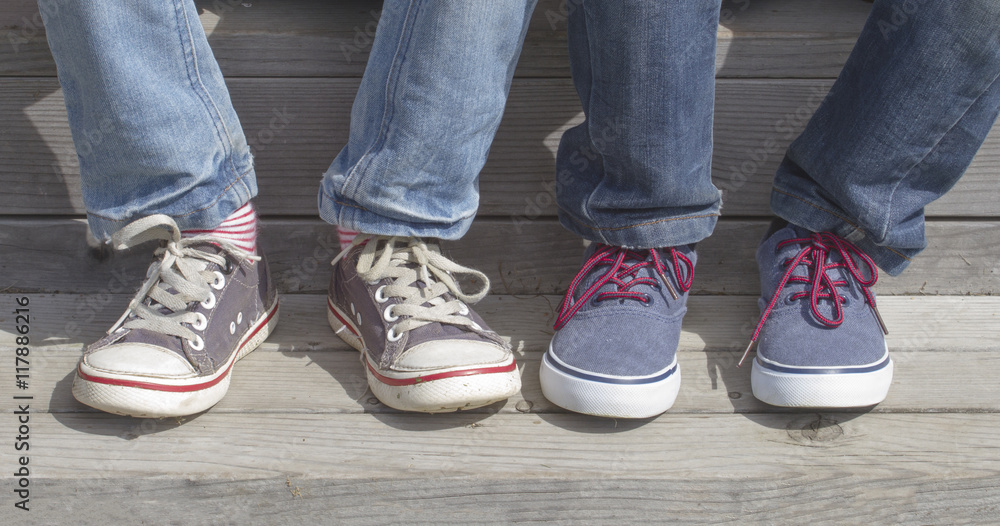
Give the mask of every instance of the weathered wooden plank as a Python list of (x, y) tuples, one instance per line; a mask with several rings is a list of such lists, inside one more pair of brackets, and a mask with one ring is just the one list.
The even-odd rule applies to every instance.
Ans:
[(243, 480), (135, 479), (33, 480), (42, 497), (30, 514), (41, 523), (63, 523), (70, 519), (80, 523), (158, 522), (166, 517), (188, 524), (230, 524), (234, 525), (339, 523), (380, 525), (405, 519), (406, 523), (461, 524), (532, 522), (574, 523), (711, 523), (715, 524), (836, 523), (990, 523), (997, 512), (996, 476), (927, 478), (907, 474), (883, 478), (815, 470), (804, 477), (777, 479), (767, 474), (739, 481), (721, 475), (711, 480), (602, 478), (561, 480), (552, 476), (503, 479), (484, 477), (410, 477), (398, 479), (304, 479), (278, 476), (268, 479)]
[[(650, 421), (626, 421), (565, 414), (459, 414), (439, 415), (404, 414), (346, 415), (282, 414), (230, 414), (209, 412), (190, 419), (135, 419), (102, 414), (32, 414), (31, 462), (37, 477), (53, 479), (127, 479), (137, 477), (246, 480), (266, 477), (368, 479), (467, 476), (498, 478), (557, 477), (566, 480), (595, 477), (676, 480), (743, 480), (766, 476), (772, 480), (803, 481), (834, 474), (865, 479), (898, 477), (901, 489), (930, 478), (960, 479), (997, 478), (1000, 414), (868, 414), (810, 413), (731, 415), (663, 415)], [(4, 450), (1, 460), (10, 465), (12, 454)]]
[[(124, 292), (140, 283), (149, 261), (150, 249), (139, 249), (124, 254), (91, 249), (85, 242), (85, 221), (72, 219), (22, 219), (0, 219), (0, 277), (0, 290), (39, 292)], [(583, 242), (549, 219), (518, 225), (499, 219), (480, 219), (462, 240), (444, 245), (447, 252), (460, 263), (483, 270), (491, 279), (493, 293), (523, 295), (563, 293), (578, 269), (583, 249)], [(882, 294), (995, 294), (1000, 292), (1000, 268), (996, 254), (1000, 253), (1000, 225), (993, 221), (932, 221), (927, 224), (930, 247), (899, 277), (882, 276), (876, 290)], [(284, 219), (267, 221), (261, 229), (261, 246), (265, 248), (280, 291), (302, 293), (326, 291), (329, 275), (327, 263), (339, 250), (334, 229), (320, 220)], [(699, 244), (699, 261), (692, 291), (698, 294), (758, 294), (759, 288), (754, 252), (768, 222), (763, 220), (721, 220), (713, 236)]]
[[(321, 414), (393, 413), (399, 412), (380, 403), (370, 391), (357, 352), (343, 347), (328, 329), (320, 338), (337, 350), (291, 351), (273, 352), (274, 344), (262, 348), (241, 361), (234, 370), (232, 384), (226, 398), (209, 411), (213, 413), (298, 413)], [(894, 352), (895, 371), (893, 385), (886, 400), (874, 408), (846, 412), (900, 413), (925, 412), (1000, 412), (1000, 398), (993, 375), (986, 373), (1000, 367), (1000, 352), (956, 352), (950, 348), (944, 351)], [(696, 352), (685, 350), (678, 355), (684, 384), (670, 414), (770, 413), (791, 411), (761, 403), (751, 393), (749, 366), (737, 369), (740, 351)], [(33, 351), (31, 385), (36, 410), (57, 413), (98, 411), (77, 402), (71, 395), (73, 375), (80, 353), (74, 350), (40, 348)], [(507, 401), (470, 411), (476, 413), (566, 413), (542, 396), (538, 378), (541, 349), (521, 353), (518, 362), (522, 375), (522, 390)], [(7, 399), (23, 393), (10, 382), (2, 382), (0, 392)], [(13, 367), (2, 367), (2, 371), (13, 377)], [(8, 356), (13, 354), (11, 347), (0, 347)]]
[[(890, 329), (887, 341), (893, 352), (947, 351), (955, 353), (1000, 351), (1000, 339), (994, 338), (1000, 323), (1000, 299), (989, 296), (884, 296), (879, 299), (880, 311)], [(102, 292), (94, 294), (28, 294), (32, 311), (31, 329), (33, 347), (79, 354), (84, 344), (100, 338), (126, 307), (131, 295)], [(678, 347), (682, 353), (742, 351), (758, 319), (759, 313), (755, 296), (692, 296)], [(518, 352), (540, 352), (545, 350), (553, 333), (552, 324), (561, 296), (546, 295), (516, 296), (494, 294), (487, 297), (475, 307), (495, 330), (507, 337)], [(326, 321), (325, 294), (283, 294), (281, 298), (281, 319), (278, 329), (260, 349), (264, 352), (299, 353), (325, 353), (329, 351), (346, 351), (353, 356), (355, 351), (332, 335)], [(22, 294), (0, 294), (0, 346), (14, 346), (13, 322), (14, 299)]]
[[(231, 76), (361, 76), (367, 59), (382, 3), (375, 0), (344, 0), (336, 2), (305, 0), (278, 3), (256, 2), (247, 7), (234, 0), (198, 0), (202, 23), (224, 74)], [(831, 0), (736, 0), (723, 3), (716, 65), (719, 76), (760, 77), (835, 77), (852, 48), (870, 8), (862, 2), (839, 2)], [(11, 0), (0, 15), (3, 43), (0, 47), (0, 75), (55, 75), (55, 71), (36, 3), (30, 0)], [(517, 70), (518, 77), (569, 77), (565, 29), (566, 7), (565, 0), (542, 0), (535, 11)], [(45, 7), (58, 14), (58, 2), (48, 2)]]
[[(875, 412), (1000, 412), (1000, 397), (992, 375), (983, 373), (1000, 366), (1000, 341), (994, 337), (1000, 325), (1000, 299), (988, 297), (889, 297), (880, 301), (882, 313), (891, 331), (887, 340), (896, 364), (894, 383), (887, 400), (875, 408)], [(282, 298), (280, 327), (266, 343), (238, 365), (229, 394), (212, 412), (377, 413), (397, 412), (380, 404), (369, 392), (357, 352), (336, 338), (326, 323), (324, 295), (287, 295)], [(684, 386), (671, 413), (738, 413), (782, 411), (758, 402), (751, 394), (748, 369), (735, 367), (758, 314), (754, 297), (697, 296), (691, 299), (678, 351)], [(32, 375), (30, 381), (36, 407), (49, 412), (94, 411), (74, 401), (70, 391), (73, 371), (85, 343), (98, 339), (118, 316), (130, 297), (121, 296), (62, 295), (31, 295)], [(559, 297), (531, 297), (491, 296), (476, 308), (517, 350), (523, 385), (521, 392), (506, 402), (475, 411), (481, 413), (564, 412), (543, 398), (537, 378), (540, 358), (552, 336), (551, 322)], [(0, 314), (0, 354), (11, 351), (14, 341), (12, 314)], [(0, 400), (22, 393), (10, 382), (0, 382)], [(13, 374), (13, 363), (0, 362), (0, 376)], [(1, 295), (0, 305), (13, 305), (13, 295)], [(290, 384), (298, 388), (289, 396)]]
[[(229, 85), (247, 137), (255, 151), (260, 195), (258, 205), (263, 214), (314, 215), (319, 177), (347, 139), (351, 105), (358, 81), (350, 79), (233, 79)], [(740, 80), (720, 80), (716, 102), (714, 181), (724, 191), (725, 215), (768, 215), (771, 178), (786, 146), (801, 130), (831, 84), (829, 80)], [(0, 167), (0, 182), (6, 190), (0, 197), (0, 210), (8, 214), (63, 214), (84, 212), (79, 185), (79, 169), (60, 90), (54, 79), (0, 79), (0, 90), (8, 94), (0, 102), (0, 119), (7, 124), (0, 132), (0, 152), (6, 161)], [(554, 156), (562, 131), (581, 122), (579, 103), (569, 80), (519, 80), (513, 86), (504, 119), (481, 177), (481, 214), (511, 216), (521, 220), (556, 214), (553, 196)], [(959, 184), (947, 195), (927, 208), (929, 216), (1000, 217), (1000, 202), (991, 197), (1000, 193), (1000, 129), (998, 125)]]

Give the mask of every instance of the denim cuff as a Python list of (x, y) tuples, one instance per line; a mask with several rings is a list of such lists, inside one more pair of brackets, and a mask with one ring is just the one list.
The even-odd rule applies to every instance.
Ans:
[(435, 238), (452, 241), (460, 239), (469, 229), (475, 216), (463, 217), (452, 223), (424, 222), (415, 222), (388, 217), (376, 213), (353, 201), (340, 196), (332, 196), (321, 186), (318, 197), (319, 214), (324, 221), (343, 228), (367, 234), (390, 236)]
[(835, 209), (826, 203), (803, 197), (791, 191), (780, 188), (776, 185), (772, 188), (770, 206), (776, 215), (797, 226), (816, 232), (828, 231), (837, 235), (854, 244), (872, 259), (876, 265), (891, 276), (897, 276), (905, 270), (912, 260), (921, 250), (915, 249), (897, 249), (876, 244), (869, 235), (843, 212)]
[(590, 241), (633, 249), (642, 249), (671, 247), (696, 243), (710, 236), (714, 229), (720, 214), (717, 209), (702, 214), (654, 219), (620, 226), (595, 226), (576, 217), (560, 207), (558, 214), (561, 224), (570, 231)]
[(110, 217), (89, 211), (87, 217), (91, 232), (99, 241), (108, 242), (114, 233), (126, 225), (140, 218), (157, 214), (164, 214), (170, 216), (181, 230), (200, 229), (210, 229), (219, 225), (231, 214), (255, 197), (258, 191), (252, 161), (249, 157), (242, 165), (247, 167), (246, 171), (234, 177), (227, 175), (220, 175), (212, 179), (213, 183), (218, 180), (218, 192), (210, 201), (197, 203), (190, 202), (192, 193), (187, 193), (181, 201), (163, 206), (150, 206), (130, 210), (122, 218)]

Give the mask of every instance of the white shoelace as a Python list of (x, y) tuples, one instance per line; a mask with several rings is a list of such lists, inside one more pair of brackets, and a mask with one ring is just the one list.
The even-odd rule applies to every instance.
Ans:
[[(115, 249), (122, 250), (153, 240), (166, 240), (166, 245), (155, 250), (155, 256), (162, 258), (151, 266), (147, 274), (147, 279), (133, 298), (125, 312), (107, 333), (111, 334), (120, 328), (131, 329), (143, 329), (187, 339), (196, 350), (202, 348), (205, 342), (189, 326), (202, 330), (207, 322), (203, 314), (186, 311), (192, 302), (214, 305), (215, 297), (213, 290), (221, 289), (225, 279), (221, 272), (206, 270), (210, 262), (225, 267), (227, 258), (222, 254), (213, 254), (199, 249), (195, 246), (211, 242), (238, 260), (260, 261), (260, 257), (249, 254), (226, 240), (209, 235), (182, 238), (180, 230), (172, 219), (165, 215), (154, 215), (132, 222), (113, 235), (112, 240)], [(144, 304), (147, 297), (151, 299), (150, 305)], [(164, 309), (172, 313), (165, 314)]]
[[(359, 235), (332, 260), (331, 265), (335, 264), (356, 246), (365, 243), (358, 260), (356, 269), (360, 278), (371, 284), (385, 278), (394, 278), (391, 284), (381, 287), (376, 294), (386, 298), (393, 297), (402, 298), (402, 302), (388, 307), (383, 315), (388, 322), (402, 316), (407, 318), (392, 327), (389, 336), (391, 340), (406, 332), (435, 322), (465, 327), (474, 332), (485, 335), (484, 329), (468, 317), (469, 310), (467, 304), (478, 302), (488, 293), (490, 284), (486, 275), (479, 271), (456, 264), (442, 255), (438, 245), (415, 238)], [(462, 290), (454, 278), (459, 275), (469, 275), (481, 281), (482, 287), (470, 295)], [(443, 296), (449, 292), (457, 299), (446, 301)], [(415, 286), (418, 281), (423, 283), (423, 287)], [(405, 266), (416, 263), (416, 268)]]

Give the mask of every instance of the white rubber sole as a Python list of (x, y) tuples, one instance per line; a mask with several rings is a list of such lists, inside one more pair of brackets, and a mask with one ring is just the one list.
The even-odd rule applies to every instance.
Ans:
[(663, 371), (645, 378), (613, 378), (580, 372), (575, 374), (569, 365), (559, 363), (552, 353), (550, 344), (549, 351), (545, 353), (541, 362), (539, 376), (543, 395), (551, 402), (570, 411), (597, 416), (619, 418), (649, 418), (665, 412), (674, 404), (680, 388), (681, 380), (680, 369), (675, 357), (674, 363)]
[[(516, 394), (521, 389), (521, 379), (512, 355), (507, 362), (488, 366), (456, 367), (420, 373), (398, 374), (377, 371), (368, 361), (366, 348), (355, 327), (350, 327), (341, 321), (335, 312), (336, 308), (328, 301), (328, 322), (336, 334), (347, 343), (361, 352), (369, 386), (375, 396), (385, 405), (399, 410), (432, 413), (444, 413), (477, 408), (505, 400)], [(339, 313), (343, 319), (350, 319), (343, 313)]]
[(893, 372), (893, 361), (886, 357), (887, 364), (874, 371), (850, 373), (834, 373), (830, 374), (812, 373), (799, 374), (774, 370), (760, 364), (759, 359), (755, 357), (751, 372), (751, 385), (754, 396), (767, 404), (784, 407), (814, 407), (837, 408), (868, 407), (882, 402), (886, 397), (892, 382)]
[(218, 403), (226, 394), (231, 380), (233, 365), (261, 345), (275, 328), (278, 320), (278, 300), (257, 320), (239, 343), (239, 351), (233, 354), (225, 367), (221, 367), (214, 375), (182, 380), (164, 380), (140, 376), (113, 374), (94, 370), (81, 363), (74, 379), (72, 393), (77, 400), (89, 406), (111, 413), (127, 416), (151, 418), (186, 416), (204, 411)]

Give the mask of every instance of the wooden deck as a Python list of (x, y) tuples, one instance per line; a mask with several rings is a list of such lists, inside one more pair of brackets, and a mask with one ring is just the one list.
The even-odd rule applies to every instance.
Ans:
[[(751, 170), (741, 168), (769, 139), (785, 146), (801, 128), (844, 62), (869, 8), (861, 0), (760, 0), (729, 2), (719, 36), (715, 178), (726, 191), (724, 215), (714, 236), (699, 246), (698, 275), (678, 354), (685, 379), (675, 408), (653, 420), (625, 421), (570, 414), (544, 400), (537, 381), (538, 362), (549, 340), (555, 306), (576, 269), (582, 244), (557, 224), (552, 200), (553, 152), (561, 132), (581, 119), (566, 63), (564, 20), (557, 0), (539, 3), (505, 117), (482, 180), (482, 211), (467, 238), (447, 248), (456, 260), (489, 273), (494, 289), (478, 310), (518, 351), (524, 387), (519, 397), (480, 410), (446, 415), (406, 414), (381, 406), (368, 390), (357, 353), (335, 337), (326, 325), (323, 296), (337, 237), (315, 214), (315, 195), (320, 175), (347, 137), (350, 103), (363, 69), (378, 2), (364, 0), (204, 3), (202, 16), (257, 159), (266, 248), (283, 295), (279, 328), (263, 347), (238, 364), (228, 397), (206, 413), (183, 419), (132, 419), (103, 414), (76, 403), (69, 390), (81, 349), (114, 323), (143, 275), (149, 251), (115, 254), (87, 247), (76, 161), (60, 92), (33, 0), (9, 0), (0, 21), (0, 305), (0, 472), (7, 473), (0, 501), (11, 520), (26, 524), (81, 523), (210, 524), (353, 522), (663, 521), (753, 523), (913, 523), (994, 522), (1000, 506), (1000, 396), (994, 373), (1000, 362), (1000, 125), (956, 189), (928, 209), (929, 249), (899, 278), (882, 278), (877, 288), (897, 369), (888, 400), (867, 412), (789, 411), (762, 405), (750, 393), (749, 368), (734, 367), (757, 319), (754, 250), (769, 218), (768, 188), (780, 155), (770, 155)], [(18, 455), (13, 446), (18, 425), (14, 396), (30, 395), (30, 513), (13, 509)], [(14, 384), (14, 298), (31, 299), (31, 388), (19, 391)], [(291, 115), (287, 127), (270, 124), (275, 110)], [(728, 184), (734, 166), (748, 178), (740, 185)]]

